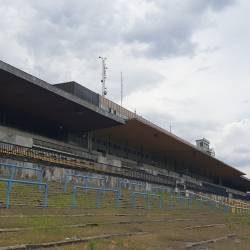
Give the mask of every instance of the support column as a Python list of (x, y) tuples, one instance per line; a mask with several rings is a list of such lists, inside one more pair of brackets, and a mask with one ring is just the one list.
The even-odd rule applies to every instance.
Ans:
[(4, 107), (4, 111), (3, 122), (4, 127), (6, 124), (6, 107)]
[(219, 183), (221, 187), (222, 185), (222, 177), (219, 177)]
[(111, 153), (111, 135), (109, 135), (108, 145), (109, 149), (108, 153), (109, 152), (108, 154), (110, 155)]
[(126, 157), (128, 160), (128, 140), (126, 140)]
[(141, 163), (143, 163), (142, 154), (142, 145), (141, 148)]
[(88, 151), (91, 152), (92, 148), (92, 132), (88, 132), (87, 138), (88, 144), (87, 142), (88, 146)]

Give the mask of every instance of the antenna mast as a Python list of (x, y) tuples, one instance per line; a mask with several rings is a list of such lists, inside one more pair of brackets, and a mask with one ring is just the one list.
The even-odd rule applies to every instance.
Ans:
[(105, 60), (108, 59), (100, 56), (98, 57), (101, 58), (102, 62), (102, 75), (101, 73), (102, 77), (102, 81), (101, 79), (102, 85), (102, 95), (104, 98), (106, 94), (107, 96), (106, 86), (105, 88), (106, 73), (106, 69), (108, 69), (106, 66)]
[(122, 108), (123, 94), (123, 84), (122, 71), (121, 73), (121, 106)]

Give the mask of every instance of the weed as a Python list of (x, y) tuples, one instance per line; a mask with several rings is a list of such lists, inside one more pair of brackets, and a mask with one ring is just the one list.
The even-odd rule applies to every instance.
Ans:
[(93, 239), (92, 237), (89, 241), (89, 244), (90, 250), (95, 250), (95, 246), (96, 244), (94, 240)]

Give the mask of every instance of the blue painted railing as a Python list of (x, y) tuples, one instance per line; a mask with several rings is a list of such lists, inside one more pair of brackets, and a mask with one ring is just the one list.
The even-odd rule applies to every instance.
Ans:
[(45, 190), (44, 205), (44, 209), (46, 208), (47, 198), (47, 184), (45, 183), (30, 182), (26, 181), (13, 180), (9, 179), (0, 179), (0, 181), (3, 181), (8, 182), (7, 201), (6, 199), (6, 209), (8, 209), (9, 205), (9, 199), (11, 187), (11, 183), (17, 183), (26, 184), (37, 185), (41, 185), (45, 186)]
[[(86, 187), (85, 194), (87, 194), (88, 179), (95, 179), (102, 180), (104, 182), (103, 186), (104, 191), (105, 189), (106, 181), (104, 178), (100, 178), (87, 176), (78, 175), (70, 174), (66, 174), (65, 177), (65, 190), (64, 190), (66, 193), (67, 183), (67, 177), (70, 176), (79, 177), (86, 178), (86, 182), (85, 187)], [(104, 192), (103, 190), (103, 195), (105, 195), (105, 190)]]
[(144, 198), (146, 194), (147, 196), (147, 210), (149, 210), (149, 196), (151, 196), (155, 197), (156, 196), (160, 198), (159, 200), (160, 202), (160, 211), (161, 209), (161, 196), (159, 195), (151, 194), (147, 193), (133, 192), (132, 196), (133, 200), (133, 209), (135, 209), (135, 194), (139, 194), (144, 196)]
[[(15, 168), (27, 169), (32, 170), (39, 171), (41, 172), (40, 179), (40, 183), (42, 183), (43, 174), (43, 170), (41, 169), (26, 167), (14, 165), (8, 164), (0, 163), (0, 165), (12, 167), (11, 171), (11, 175), (10, 180), (13, 180), (14, 167)], [(39, 190), (41, 191), (41, 186), (40, 184)], [(10, 184), (10, 189), (12, 186), (12, 184)]]
[[(132, 186), (132, 196), (133, 198), (134, 188), (135, 184), (137, 186), (142, 186), (145, 194), (145, 185), (134, 183), (128, 182), (120, 181), (119, 188), (119, 192), (121, 197), (121, 185), (122, 183), (127, 184), (131, 184)], [(145, 199), (145, 196), (144, 197)]]
[(175, 197), (171, 196), (170, 203), (170, 209), (172, 212), (172, 199), (178, 199), (178, 200), (180, 203), (180, 211), (182, 210), (181, 203), (182, 198), (184, 200), (188, 200), (188, 211), (190, 211), (190, 199), (188, 198), (179, 197)]
[(97, 200), (97, 209), (99, 209), (99, 201), (100, 191), (108, 191), (117, 192), (117, 210), (119, 207), (119, 191), (117, 190), (110, 189), (96, 188), (86, 187), (76, 186), (74, 187), (73, 200), (73, 209), (75, 209), (75, 199), (76, 191), (77, 187), (79, 189), (85, 189), (96, 190), (98, 191)]
[(201, 199), (196, 199), (196, 211), (198, 210), (197, 203), (199, 201), (203, 202), (202, 203), (202, 209), (204, 212), (204, 202), (208, 202), (209, 206), (208, 212), (209, 210), (210, 212), (210, 202), (213, 202), (214, 204), (215, 210), (216, 212), (216, 204), (218, 203), (220, 208), (220, 213), (221, 211), (221, 205), (224, 205), (224, 212), (227, 212), (227, 205), (226, 207), (225, 203), (218, 202), (217, 201), (213, 201)]
[[(171, 192), (171, 198), (172, 196), (172, 189), (159, 187), (154, 187), (153, 190), (153, 194), (155, 194), (156, 189), (159, 189), (163, 191), (163, 195), (162, 200), (164, 200), (164, 190), (170, 190)], [(154, 197), (153, 198), (154, 200)]]

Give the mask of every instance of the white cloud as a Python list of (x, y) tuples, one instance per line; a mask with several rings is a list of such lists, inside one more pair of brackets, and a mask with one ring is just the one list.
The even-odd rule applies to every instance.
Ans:
[(226, 125), (223, 129), (220, 137), (216, 143), (216, 151), (220, 152), (219, 154), (222, 159), (233, 166), (244, 169), (246, 168), (250, 168), (250, 132), (249, 134), (250, 128), (250, 119), (246, 119), (239, 121)]

